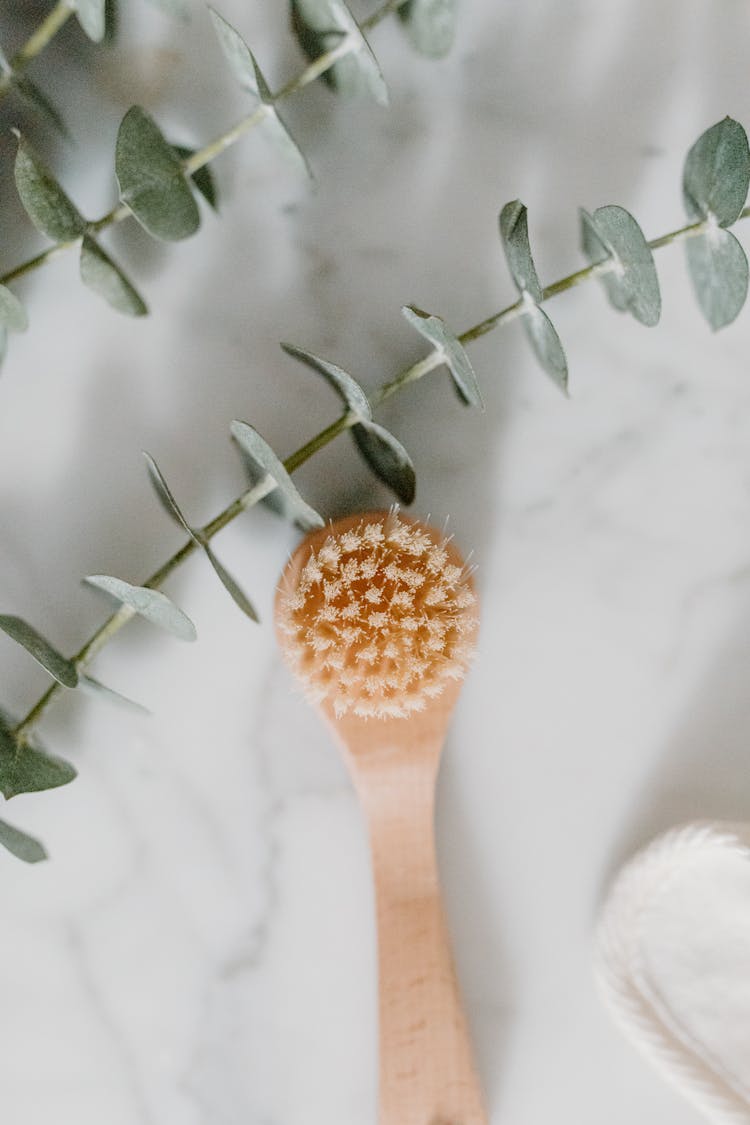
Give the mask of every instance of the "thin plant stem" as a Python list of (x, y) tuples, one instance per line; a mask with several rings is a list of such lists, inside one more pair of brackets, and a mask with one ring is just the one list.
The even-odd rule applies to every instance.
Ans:
[[(142, 584), (149, 588), (159, 589), (179, 566), (200, 549), (200, 540), (209, 541), (235, 519), (262, 499), (274, 486), (266, 481), (247, 489), (197, 532), (196, 538), (189, 539)], [(359, 416), (348, 410), (284, 460), (284, 466), (290, 474), (294, 472), (337, 437), (357, 423)], [(83, 671), (93, 659), (135, 614), (129, 606), (122, 606), (107, 618), (72, 659), (79, 672)], [(445, 362), (439, 351), (433, 350), (420, 360), (409, 366), (373, 393), (370, 400), (371, 406), (377, 407), (407, 386), (418, 381)], [(27, 742), (33, 730), (53, 702), (66, 689), (54, 681), (13, 730), (20, 745)], [(458, 338), (463, 345), (468, 344), (507, 322), (523, 315), (524, 301), (520, 299), (461, 333)], [(548, 300), (614, 268), (614, 263), (605, 260), (575, 272), (543, 288), (543, 301)], [(706, 228), (705, 221), (684, 226), (649, 242), (650, 249), (656, 249), (702, 234)], [(750, 218), (750, 207), (746, 207), (738, 218)]]
[(14, 76), (19, 73), (42, 52), (73, 13), (73, 9), (66, 0), (59, 0), (40, 24), (10, 61), (8, 71), (0, 77), (0, 100), (7, 94), (12, 85)]
[(390, 0), (384, 5), (362, 21), (361, 25), (362, 31), (368, 31), (374, 28), (391, 14), (397, 12), (408, 0)]

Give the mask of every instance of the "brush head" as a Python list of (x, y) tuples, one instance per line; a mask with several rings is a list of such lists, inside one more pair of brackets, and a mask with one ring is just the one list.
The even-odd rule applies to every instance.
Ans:
[(285, 570), (277, 593), (276, 622), (283, 652), (311, 702), (328, 704), (338, 718), (349, 713), (360, 717), (399, 718), (424, 709), (428, 701), (440, 695), (450, 681), (462, 680), (473, 653), (478, 621), (477, 602), (469, 572), (450, 541), (434, 529), (403, 517), (395, 510), (347, 518), (305, 539)]

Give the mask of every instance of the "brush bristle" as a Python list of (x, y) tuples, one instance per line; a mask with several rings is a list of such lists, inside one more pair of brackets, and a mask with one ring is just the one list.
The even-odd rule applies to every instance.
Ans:
[(477, 622), (476, 598), (466, 568), (453, 562), (445, 541), (429, 529), (401, 519), (396, 511), (368, 518), (338, 534), (330, 534), (317, 549), (311, 549), (294, 586), (281, 583), (276, 617), (287, 657), (312, 702), (329, 701), (338, 717), (350, 712), (363, 717), (405, 717), (441, 693), (449, 680), (461, 680), (472, 656)]

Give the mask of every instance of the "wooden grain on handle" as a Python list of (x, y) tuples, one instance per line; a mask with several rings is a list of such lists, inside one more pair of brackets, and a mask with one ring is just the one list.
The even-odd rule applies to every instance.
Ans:
[(380, 1125), (487, 1125), (468, 1032), (451, 955), (440, 894), (434, 842), (434, 793), (439, 753), (386, 751), (359, 758), (354, 772), (369, 827), (376, 898), (380, 1011)]

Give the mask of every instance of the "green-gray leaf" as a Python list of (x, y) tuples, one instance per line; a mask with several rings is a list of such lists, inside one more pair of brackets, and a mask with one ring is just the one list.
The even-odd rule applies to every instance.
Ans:
[(304, 174), (310, 180), (314, 179), (311, 167), (304, 153), (282, 118), (275, 108), (269, 107), (262, 128), (270, 141), (285, 160), (289, 166)]
[(275, 100), (255, 57), (242, 37), (215, 9), (208, 7), (220, 46), (235, 79), (265, 110), (264, 129), (269, 138), (289, 162), (304, 172), (307, 177), (312, 178), (311, 169), (302, 151), (275, 107)]
[(215, 555), (209, 542), (201, 532), (191, 527), (180, 510), (166, 481), (153, 458), (149, 454), (144, 452), (150, 478), (157, 495), (165, 510), (178, 525), (185, 531), (195, 544), (203, 550), (209, 562), (222, 583), (240, 609), (251, 619), (257, 622), (259, 618), (252, 604), (236, 581)]
[(82, 235), (86, 225), (85, 221), (59, 184), (33, 151), (25, 140), (21, 137), (15, 163), (15, 181), (21, 201), (31, 220), (40, 232), (57, 242), (74, 240)]
[(401, 311), (406, 320), (426, 339), (430, 342), (447, 367), (460, 398), (467, 405), (477, 407), (483, 411), (484, 406), (477, 378), (465, 349), (458, 339), (441, 318), (426, 313), (413, 306), (404, 306)]
[(252, 53), (242, 37), (231, 24), (220, 15), (213, 7), (209, 6), (209, 12), (220, 47), (234, 77), (244, 89), (251, 93), (258, 101), (267, 102), (268, 88), (262, 76)]
[(253, 605), (238, 583), (217, 557), (207, 541), (198, 538), (209, 562), (225, 588), (235, 603), (247, 617), (256, 623), (260, 620), (258, 614)]
[(21, 74), (13, 76), (11, 85), (23, 101), (27, 103), (32, 109), (39, 113), (60, 133), (65, 137), (69, 136), (68, 130), (62, 117), (54, 105), (41, 89), (26, 76)]
[(12, 732), (8, 717), (4, 712), (0, 717), (0, 790), (7, 800), (19, 794), (46, 790), (66, 784), (73, 780), (77, 775), (73, 766), (62, 759), (45, 754), (39, 747), (32, 744), (19, 744)]
[[(191, 174), (191, 180), (197, 190), (214, 210), (218, 210), (218, 192), (214, 177), (208, 165), (204, 165)], [(173, 145), (174, 150), (182, 162), (193, 156), (196, 150), (183, 146)]]
[(300, 521), (310, 528), (318, 528), (324, 526), (324, 520), (301, 496), (284, 466), (265, 439), (251, 426), (244, 422), (234, 420), (231, 425), (231, 434), (243, 452), (248, 457), (273, 480), (284, 495), (294, 514), (294, 518)]
[(99, 42), (104, 38), (106, 24), (105, 13), (105, 0), (75, 0), (74, 5), (77, 19), (87, 36), (95, 42)]
[(76, 688), (78, 681), (78, 675), (74, 664), (63, 656), (35, 629), (21, 618), (13, 615), (0, 615), (0, 630), (20, 645), (62, 685), (69, 688)]
[(151, 713), (148, 708), (102, 683), (90, 675), (80, 675), (79, 685), (81, 689), (126, 709), (142, 714), (150, 715)]
[(331, 87), (346, 95), (353, 96), (363, 92), (369, 93), (381, 105), (388, 105), (388, 92), (378, 63), (354, 17), (343, 0), (291, 0), (292, 26), (300, 45), (308, 58), (313, 60), (337, 46), (345, 37), (352, 45), (350, 52), (332, 65), (322, 76)]
[[(312, 61), (338, 45), (346, 33), (341, 29), (337, 28), (333, 19), (329, 17), (327, 2), (317, 3), (312, 0), (291, 0), (290, 5), (292, 29), (304, 54)], [(322, 73), (320, 77), (331, 89), (337, 89), (340, 80), (346, 81), (348, 75), (347, 68), (342, 66), (342, 61), (338, 61)]]
[(122, 120), (117, 137), (115, 167), (121, 197), (141, 224), (152, 236), (169, 241), (186, 238), (196, 231), (200, 223), (199, 211), (178, 156), (149, 115), (140, 106), (133, 106)]
[(6, 330), (16, 332), (24, 332), (28, 326), (28, 319), (25, 308), (13, 292), (4, 285), (0, 285), (0, 323)]
[(290, 344), (282, 343), (281, 347), (287, 353), (323, 376), (338, 395), (348, 410), (359, 418), (368, 419), (372, 417), (371, 407), (366, 394), (357, 381), (348, 373), (336, 365), (311, 353)]
[(398, 9), (399, 16), (406, 26), (411, 42), (419, 53), (429, 58), (441, 58), (448, 54), (454, 41), (456, 25), (457, 0), (409, 0)]
[(160, 591), (146, 587), (132, 585), (116, 577), (104, 575), (92, 575), (84, 579), (87, 583), (106, 592), (123, 604), (129, 606), (138, 614), (153, 624), (159, 626), (182, 640), (193, 641), (198, 637), (192, 620), (164, 594)]
[(51, 756), (27, 744), (14, 754), (6, 755), (0, 752), (0, 790), (8, 800), (19, 794), (44, 791), (70, 783), (78, 774), (72, 765), (63, 759)]
[(499, 229), (510, 271), (519, 292), (527, 291), (535, 303), (542, 302), (543, 292), (532, 257), (528, 235), (527, 208), (520, 200), (514, 200), (504, 205), (499, 218)]
[(408, 506), (413, 502), (416, 490), (416, 476), (413, 464), (406, 450), (396, 438), (388, 431), (374, 422), (369, 421), (356, 424), (351, 431), (356, 445), (367, 464), (376, 476), (393, 491), (402, 503)]
[(104, 299), (114, 309), (126, 315), (137, 317), (147, 315), (148, 310), (143, 300), (119, 267), (90, 236), (85, 235), (82, 241), (80, 259), (80, 276), (85, 285)]
[(529, 299), (522, 317), (522, 324), (533, 349), (543, 369), (563, 391), (567, 391), (568, 375), (567, 360), (557, 332), (545, 312)]
[(729, 226), (737, 220), (745, 204), (750, 182), (750, 149), (744, 128), (731, 118), (726, 117), (703, 133), (688, 152), (683, 175), (683, 196), (689, 219), (696, 221), (712, 216), (722, 228)]
[(615, 267), (611, 272), (603, 273), (601, 279), (610, 301), (617, 310), (630, 312), (642, 325), (653, 326), (658, 323), (661, 311), (661, 298), (658, 278), (652, 252), (639, 225), (628, 211), (616, 205), (609, 205), (597, 209), (592, 216), (581, 209), (582, 248), (589, 261), (594, 264), (611, 259)]
[(292, 522), (304, 532), (310, 529), (308, 525), (300, 519), (297, 513), (283, 492), (275, 486), (266, 493), (265, 488), (272, 483), (268, 474), (240, 449), (244, 466), (252, 489), (262, 486), (263, 493), (260, 502), (263, 506), (286, 522)]
[(47, 859), (48, 855), (41, 842), (0, 819), (0, 844), (17, 858), (27, 863), (36, 863)]
[(743, 248), (731, 232), (715, 227), (704, 235), (688, 238), (685, 243), (688, 267), (695, 293), (700, 307), (711, 328), (715, 331), (731, 323), (741, 311), (747, 297), (748, 287), (748, 262)]
[(8, 334), (7, 330), (4, 326), (0, 325), (0, 365), (4, 361), (7, 351)]
[(143, 456), (146, 461), (150, 480), (158, 498), (167, 514), (192, 538), (196, 538), (194, 531), (187, 521), (179, 508), (173, 495), (161, 471), (150, 454), (144, 451)]
[(235, 78), (244, 89), (248, 91), (259, 104), (265, 108), (265, 120), (262, 125), (269, 138), (289, 162), (312, 178), (312, 173), (305, 156), (276, 108), (274, 98), (254, 55), (239, 33), (214, 8), (209, 8), (216, 34), (223, 53)]

